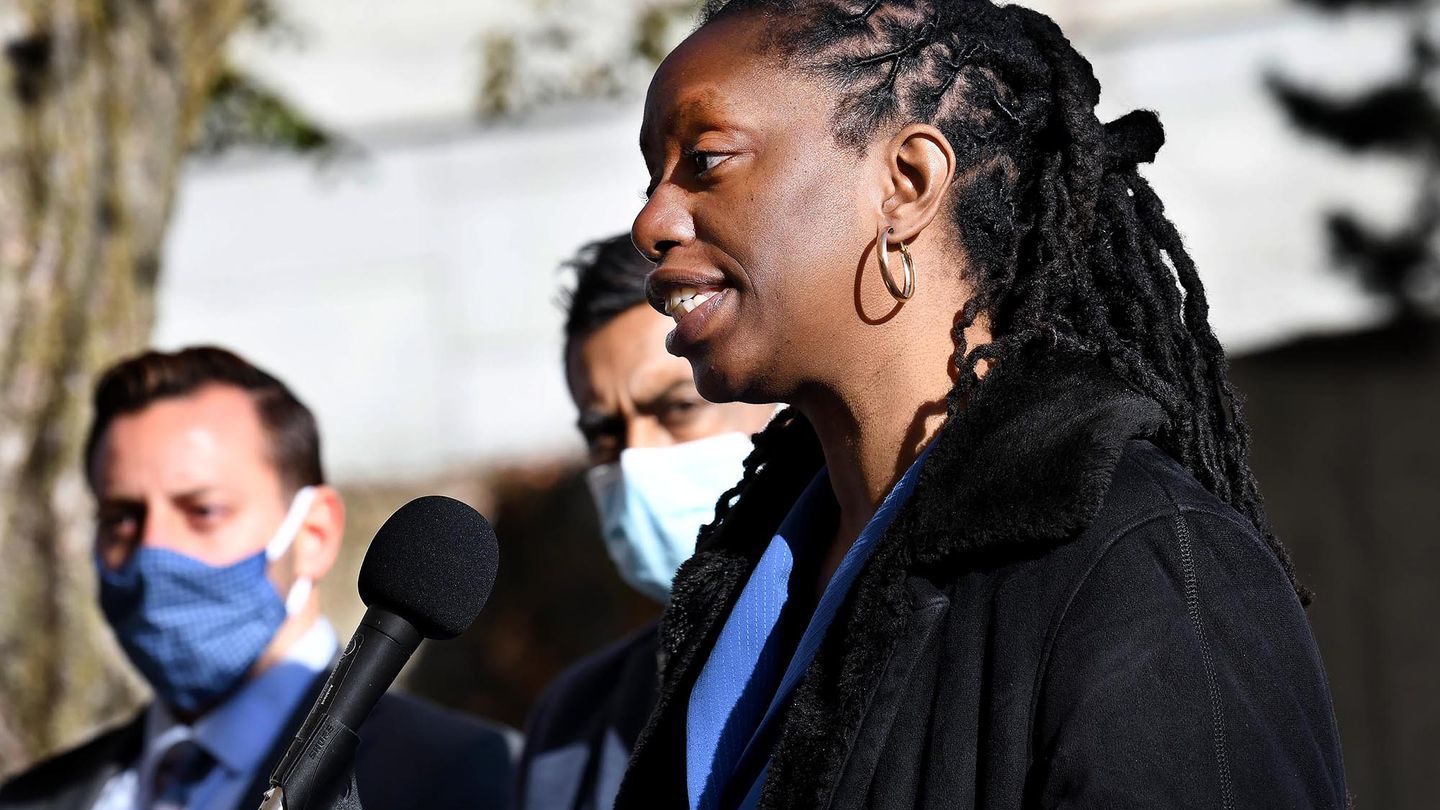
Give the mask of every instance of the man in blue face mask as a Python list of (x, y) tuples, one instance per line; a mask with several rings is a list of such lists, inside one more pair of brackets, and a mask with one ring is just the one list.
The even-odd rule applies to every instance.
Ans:
[[(171, 810), (252, 810), (259, 805), (269, 775), (307, 712), (338, 652), (335, 631), (320, 614), (319, 583), (337, 559), (344, 527), (344, 503), (323, 477), (318, 432), (312, 414), (280, 381), (228, 351), (195, 347), (172, 354), (151, 352), (118, 364), (103, 376), (96, 390), (94, 420), (84, 459), (98, 506), (95, 558), (102, 609), (124, 651), (155, 692), (156, 701), (131, 721), (32, 769), (0, 790), (0, 810)], [(509, 801), (512, 738), (501, 730), (399, 695), (386, 695), (364, 727), (355, 767), (365, 808), (503, 808)]]
[[(698, 396), (688, 362), (666, 353), (664, 340), (674, 323), (646, 304), (645, 280), (653, 266), (636, 251), (627, 233), (591, 244), (571, 263), (577, 277), (568, 301), (565, 356), (567, 381), (579, 413), (578, 425), (588, 447), (591, 466), (587, 476), (600, 520), (603, 542), (624, 581), (663, 605), (676, 569), (693, 552), (698, 529), (713, 518), (717, 499), (740, 479), (751, 439), (774, 413), (774, 407), (739, 404), (715, 405)], [(531, 714), (517, 794), (520, 810), (598, 810), (611, 807), (631, 748), (653, 705), (657, 674), (657, 629), (654, 624), (578, 664), (554, 683)]]

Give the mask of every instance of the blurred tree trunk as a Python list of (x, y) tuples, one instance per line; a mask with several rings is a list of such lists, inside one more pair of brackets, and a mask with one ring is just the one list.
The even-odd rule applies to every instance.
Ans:
[(91, 600), (73, 597), (91, 591), (89, 504), (78, 459), (94, 374), (103, 365), (147, 343), (160, 251), (182, 161), (222, 62), (223, 44), (242, 20), (251, 0), (0, 0), (0, 251), (0, 639), (0, 776), (63, 744), (135, 705), (138, 689), (113, 666), (114, 647)]

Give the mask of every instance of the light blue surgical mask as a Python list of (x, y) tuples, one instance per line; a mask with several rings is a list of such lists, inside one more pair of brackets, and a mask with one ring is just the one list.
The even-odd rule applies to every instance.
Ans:
[(288, 616), (304, 607), (313, 583), (299, 579), (283, 602), (266, 575), (269, 564), (287, 552), (312, 504), (316, 492), (308, 486), (295, 495), (286, 516), (264, 550), (228, 566), (212, 566), (185, 555), (162, 548), (139, 547), (120, 568), (112, 570), (97, 558), (101, 606), (124, 651), (166, 705), (187, 714), (202, 711), (239, 684)]
[(604, 543), (622, 578), (637, 590), (663, 603), (668, 601), (671, 583), (678, 566), (693, 554), (699, 528), (713, 519), (718, 498), (741, 479), (744, 460), (754, 446), (750, 437), (740, 433), (731, 433), (666, 447), (622, 450), (619, 461), (589, 469), (587, 479), (599, 513)]

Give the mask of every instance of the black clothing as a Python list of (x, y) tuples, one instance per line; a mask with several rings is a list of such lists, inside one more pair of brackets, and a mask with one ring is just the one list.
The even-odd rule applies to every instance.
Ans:
[[(1325, 674), (1300, 602), (1271, 550), (1248, 521), (1212, 494), (1163, 451), (1165, 417), (1159, 406), (1089, 360), (1062, 355), (1040, 360), (1009, 360), (997, 366), (941, 432), (912, 497), (883, 536), (781, 719), (760, 807), (791, 808), (1251, 807), (1344, 807), (1346, 798), (1342, 761)], [(757, 478), (677, 577), (660, 636), (666, 660), (657, 707), (639, 741), (616, 806), (627, 809), (685, 808), (686, 713), (690, 691), (745, 580), (793, 502), (823, 463), (813, 429), (799, 416), (781, 414), (784, 423)]]
[(574, 665), (551, 685), (531, 712), (519, 768), (515, 807), (521, 810), (609, 810), (637, 738), (654, 704), (658, 682), (657, 663), (658, 636), (655, 622), (628, 637)]

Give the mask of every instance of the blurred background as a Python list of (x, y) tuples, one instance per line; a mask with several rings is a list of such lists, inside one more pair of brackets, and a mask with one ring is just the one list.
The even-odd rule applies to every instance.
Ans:
[[(644, 87), (655, 64), (690, 28), (697, 3), (686, 0), (439, 0), (408, 4), (371, 0), (0, 0), (0, 473), (0, 778), (129, 714), (144, 697), (97, 612), (89, 551), (92, 510), (76, 463), (95, 371), (141, 347), (218, 343), (284, 378), (319, 415), (328, 469), (352, 510), (345, 558), (331, 577), (326, 610), (344, 636), (361, 615), (352, 584), (369, 537), (391, 510), (415, 495), (441, 491), (491, 514), (502, 542), (503, 573), (489, 606), (466, 637), (424, 647), (405, 675), (409, 689), (519, 727), (538, 692), (561, 668), (659, 611), (620, 584), (601, 547), (579, 469), (583, 454), (561, 368), (560, 263), (584, 242), (628, 229), (647, 181), (635, 142)], [(1426, 776), (1440, 755), (1440, 646), (1436, 642), (1440, 564), (1440, 259), (1440, 30), (1430, 2), (1409, 0), (1033, 0), (1056, 18), (1093, 62), (1105, 89), (1102, 118), (1143, 106), (1160, 112), (1170, 139), (1147, 172), (1187, 238), (1211, 294), (1212, 318), (1249, 407), (1256, 469), (1277, 530), (1317, 598), (1310, 612), (1334, 691), (1351, 790), (1359, 807), (1433, 807)]]

